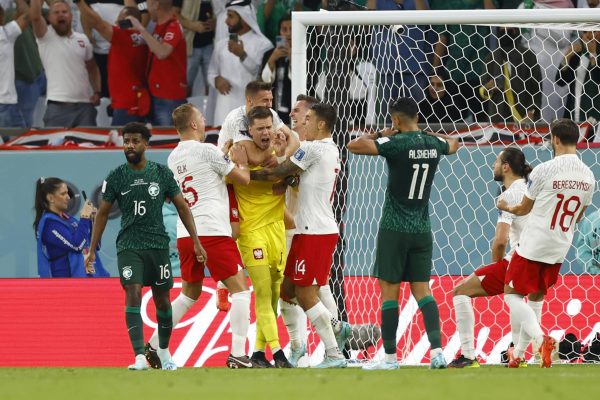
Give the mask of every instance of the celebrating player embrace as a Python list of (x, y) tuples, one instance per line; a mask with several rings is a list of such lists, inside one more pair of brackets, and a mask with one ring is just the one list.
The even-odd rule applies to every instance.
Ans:
[(325, 360), (314, 368), (346, 368), (346, 361), (340, 351), (334, 328), (340, 334), (343, 323), (333, 316), (319, 298), (319, 287), (328, 284), (333, 254), (338, 240), (338, 228), (334, 215), (331, 202), (340, 165), (339, 151), (331, 136), (337, 117), (335, 109), (329, 105), (320, 103), (312, 106), (306, 114), (305, 127), (306, 139), (291, 158), (272, 170), (265, 169), (251, 172), (251, 178), (257, 180), (280, 179), (300, 173), (300, 180), (298, 210), (294, 220), (296, 228), (285, 268), (285, 276), (282, 288), (282, 297), (290, 301), (297, 300), (324, 344), (326, 355)]

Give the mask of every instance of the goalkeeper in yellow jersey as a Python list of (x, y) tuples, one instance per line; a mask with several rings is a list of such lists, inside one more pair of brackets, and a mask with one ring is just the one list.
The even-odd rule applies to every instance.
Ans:
[[(238, 247), (254, 288), (257, 331), (255, 349), (251, 359), (255, 366), (268, 368), (272, 366), (265, 357), (266, 344), (270, 347), (277, 368), (292, 368), (280, 345), (276, 320), (277, 316), (277, 307), (286, 259), (286, 239), (284, 222), (285, 190), (277, 190), (272, 182), (253, 181), (247, 186), (234, 184), (234, 189), (238, 202), (240, 221), (240, 234), (238, 238)], [(274, 152), (273, 141), (274, 137), (272, 113), (267, 107), (255, 107), (247, 114), (249, 129), (252, 139), (238, 142), (234, 146), (243, 146), (251, 160), (269, 160)], [(253, 170), (263, 168), (255, 166)]]

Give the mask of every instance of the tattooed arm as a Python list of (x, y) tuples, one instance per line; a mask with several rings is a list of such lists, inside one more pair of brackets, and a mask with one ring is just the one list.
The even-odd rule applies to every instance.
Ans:
[(251, 171), (251, 180), (264, 181), (277, 181), (289, 176), (298, 174), (303, 171), (300, 167), (288, 159), (283, 162), (283, 163), (276, 167), (272, 169), (263, 169), (259, 170)]

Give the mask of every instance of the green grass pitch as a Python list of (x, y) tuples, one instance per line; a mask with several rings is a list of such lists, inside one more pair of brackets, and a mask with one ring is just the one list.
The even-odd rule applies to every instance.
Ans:
[(223, 368), (187, 368), (172, 372), (164, 371), (151, 371), (135, 372), (113, 368), (0, 368), (0, 400), (25, 399), (46, 399), (51, 400), (80, 399), (84, 400), (107, 399), (172, 399), (191, 400), (222, 399), (267, 400), (364, 399), (368, 400), (391, 399), (476, 399), (480, 400), (497, 399), (532, 399), (536, 400), (565, 399), (600, 399), (600, 365), (556, 365), (550, 369), (544, 369), (534, 366), (524, 369), (507, 369), (496, 365), (467, 370), (445, 370), (431, 371), (425, 368), (409, 367), (394, 371), (363, 371), (358, 369), (332, 370), (299, 369), (295, 370), (230, 370)]

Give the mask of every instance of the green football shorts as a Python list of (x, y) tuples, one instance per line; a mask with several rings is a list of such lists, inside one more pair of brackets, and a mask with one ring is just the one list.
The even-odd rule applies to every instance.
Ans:
[(391, 283), (410, 282), (429, 282), (432, 268), (432, 236), (431, 232), (414, 234), (408, 233), (401, 233), (380, 228), (377, 239), (376, 257), (373, 269), (373, 276)]
[(124, 250), (118, 253), (118, 265), (121, 283), (123, 286), (133, 284), (140, 284), (144, 286), (151, 286), (158, 289), (171, 289), (173, 286), (173, 280), (168, 249), (147, 249), (145, 250)]

